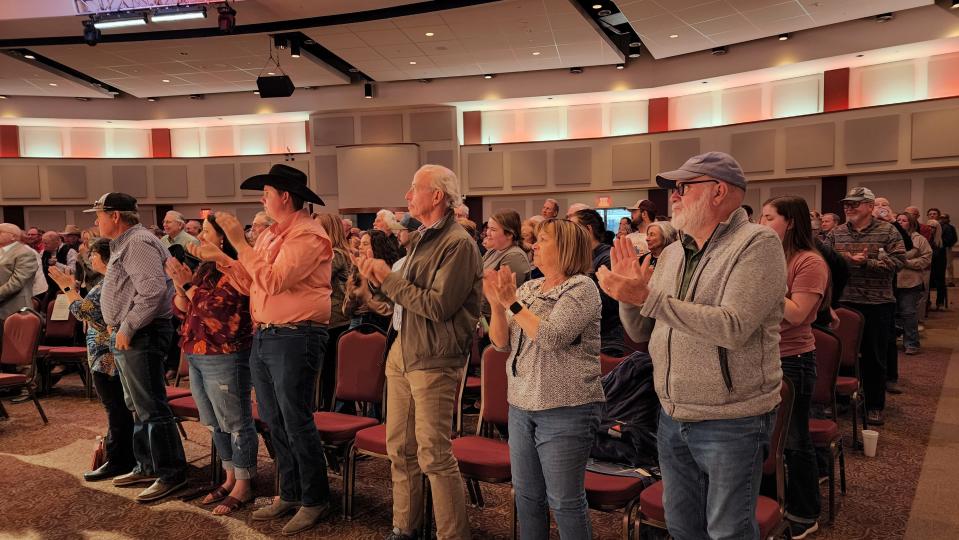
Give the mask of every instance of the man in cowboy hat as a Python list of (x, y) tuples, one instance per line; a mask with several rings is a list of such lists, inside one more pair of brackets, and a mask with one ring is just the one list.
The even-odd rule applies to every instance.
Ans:
[(75, 250), (79, 250), (81, 234), (82, 232), (78, 226), (74, 224), (68, 224), (60, 235), (62, 238), (64, 244)]
[(332, 244), (324, 230), (304, 207), (307, 202), (323, 205), (323, 201), (307, 187), (307, 177), (302, 171), (283, 165), (274, 165), (269, 173), (252, 177), (243, 182), (241, 189), (263, 190), (261, 201), (267, 214), (275, 223), (261, 233), (252, 247), (245, 241), (243, 225), (233, 216), (222, 212), (216, 214), (217, 222), (238, 252), (238, 260), (232, 260), (210, 242), (204, 241), (198, 247), (190, 246), (191, 253), (205, 260), (215, 261), (239, 291), (249, 295), (253, 320), (256, 326), (250, 364), (260, 415), (268, 425), (275, 451), (281, 493), (270, 505), (255, 511), (252, 515), (254, 521), (278, 519), (300, 508), (282, 530), (289, 535), (311, 528), (330, 512), (330, 495), (323, 448), (312, 418), (312, 403), (317, 375), (321, 369), (328, 338), (327, 327), (331, 313), (331, 274)]

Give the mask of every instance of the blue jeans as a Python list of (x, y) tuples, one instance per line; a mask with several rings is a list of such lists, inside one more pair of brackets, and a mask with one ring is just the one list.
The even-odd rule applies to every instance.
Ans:
[(763, 461), (768, 453), (770, 436), (775, 418), (775, 411), (756, 416), (726, 420), (709, 420), (697, 422), (681, 422), (670, 417), (665, 411), (661, 411), (658, 430), (658, 449), (664, 489), (663, 501), (669, 533), (675, 540), (759, 539), (759, 528), (754, 514), (759, 493)]
[(218, 355), (206, 355), (188, 354), (191, 391), (197, 406), (201, 423), (212, 428), (213, 441), (222, 462), (224, 470), (233, 470), (237, 479), (243, 480), (252, 478), (256, 470), (258, 442), (251, 408), (251, 377), (249, 361), (250, 350), (235, 353)]
[(897, 301), (896, 323), (903, 329), (903, 346), (907, 348), (920, 348), (920, 341), (918, 329), (918, 305), (923, 295), (924, 291), (922, 285), (911, 288), (901, 289), (896, 289), (895, 294)]
[(529, 411), (509, 406), (509, 445), (512, 481), (516, 496), (517, 515), (520, 537), (524, 540), (546, 540), (549, 536), (547, 501), (554, 514), (561, 538), (566, 539), (591, 539), (591, 527), (584, 485), (586, 464), (599, 422), (600, 403), (592, 403), (583, 405), (535, 411)]
[(136, 332), (131, 340), (129, 349), (123, 351), (112, 349), (120, 375), (127, 407), (134, 412), (133, 441), (133, 451), (137, 464), (133, 471), (140, 474), (156, 476), (164, 483), (180, 483), (186, 478), (186, 461), (181, 439), (177, 430), (175, 419), (167, 401), (164, 374), (164, 363), (169, 345), (173, 337), (173, 329), (168, 319), (157, 319)]
[(321, 369), (328, 337), (327, 329), (317, 326), (306, 327), (258, 329), (254, 334), (250, 365), (261, 418), (267, 423), (274, 448), (280, 486), (280, 497), (284, 502), (298, 502), (307, 507), (325, 504), (330, 499), (325, 457), (320, 436), (315, 426), (312, 415), (317, 374)]
[(815, 449), (809, 433), (809, 408), (817, 377), (816, 356), (814, 351), (780, 358), (784, 377), (792, 382), (794, 390), (794, 401), (784, 453), (787, 472), (785, 505), (787, 518), (798, 523), (811, 524), (817, 521), (821, 510), (820, 490), (818, 483), (819, 475)]

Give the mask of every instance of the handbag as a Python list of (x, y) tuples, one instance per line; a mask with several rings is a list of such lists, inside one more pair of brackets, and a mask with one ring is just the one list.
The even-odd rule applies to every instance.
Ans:
[(106, 461), (106, 454), (104, 438), (101, 436), (97, 436), (92, 457), (92, 461), (91, 470), (95, 471), (101, 467)]

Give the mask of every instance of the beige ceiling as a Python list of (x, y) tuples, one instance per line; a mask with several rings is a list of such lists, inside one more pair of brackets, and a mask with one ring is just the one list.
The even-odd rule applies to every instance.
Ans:
[(933, 4), (935, 0), (617, 0), (616, 4), (638, 34), (648, 50), (656, 58), (664, 58), (822, 26)]
[(27, 63), (10, 57), (5, 54), (0, 54), (0, 95), (9, 96), (25, 95), (34, 96), (63, 97), (108, 98), (112, 96), (95, 90), (83, 84), (79, 84), (68, 78), (59, 76)]
[(527, 71), (620, 63), (624, 58), (587, 19), (575, 9), (569, 0), (508, 0), (490, 4), (376, 21), (310, 29), (303, 31), (322, 45), (378, 81), (385, 81)]
[[(267, 62), (271, 41), (269, 35), (263, 34), (130, 43), (102, 43), (93, 48), (82, 45), (35, 47), (32, 50), (137, 97), (160, 97), (174, 95), (206, 94), (255, 90), (255, 80), (259, 74), (280, 73), (275, 67)], [(304, 56), (298, 59), (291, 58), (288, 51), (273, 51), (279, 57), (282, 71), (289, 75), (297, 87), (312, 86), (324, 86), (349, 83), (348, 77), (313, 61)]]

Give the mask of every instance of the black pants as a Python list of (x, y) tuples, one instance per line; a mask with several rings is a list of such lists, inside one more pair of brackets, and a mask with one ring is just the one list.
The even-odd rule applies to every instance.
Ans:
[(809, 434), (809, 414), (810, 404), (817, 377), (816, 357), (814, 351), (797, 355), (780, 358), (784, 377), (793, 383), (795, 396), (785, 449), (785, 458), (787, 467), (786, 496), (786, 516), (795, 521), (808, 524), (817, 521), (821, 508), (820, 493), (818, 483), (818, 468), (815, 448)]
[(862, 341), (860, 349), (860, 374), (862, 378), (865, 395), (865, 403), (867, 410), (883, 410), (885, 405), (888, 356), (888, 341), (890, 332), (894, 325), (896, 303), (872, 304), (862, 304), (848, 303), (849, 307), (860, 312), (864, 318), (864, 325)]
[(107, 414), (108, 428), (104, 441), (106, 453), (106, 459), (112, 464), (120, 467), (124, 470), (132, 470), (136, 464), (133, 452), (133, 433), (134, 421), (132, 413), (125, 404), (123, 390), (119, 374), (112, 376), (99, 372), (93, 372), (93, 382), (100, 400)]

